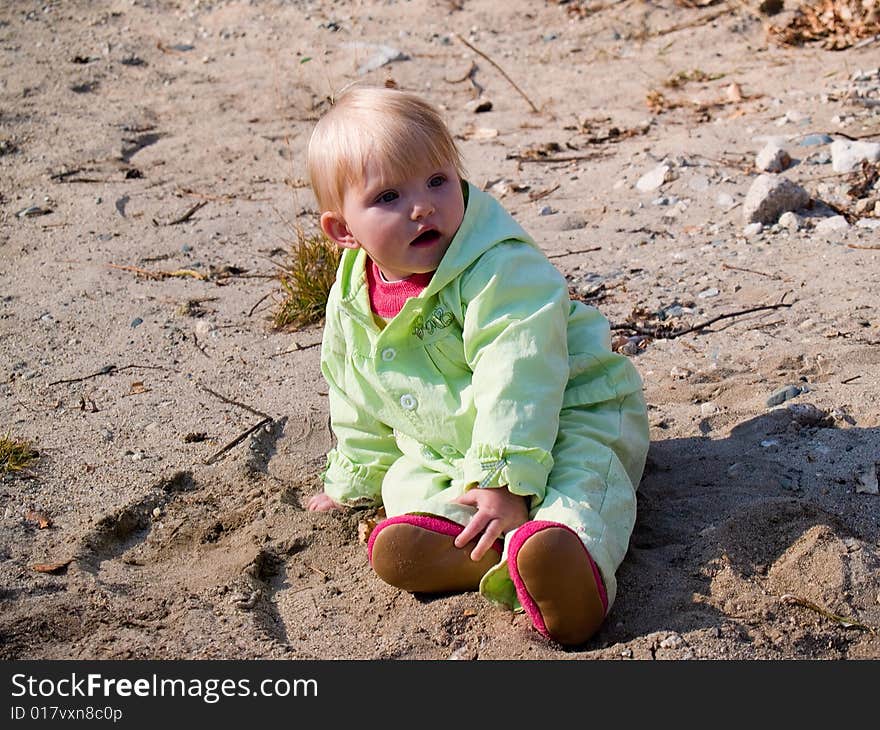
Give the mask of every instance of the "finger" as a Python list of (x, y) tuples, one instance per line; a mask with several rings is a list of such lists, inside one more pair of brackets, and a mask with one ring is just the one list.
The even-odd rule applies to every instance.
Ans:
[(478, 506), (477, 497), (475, 490), (470, 490), (455, 498), (452, 502), (465, 505), (474, 506)]
[(492, 546), (501, 533), (500, 526), (497, 519), (489, 522), (482, 534), (479, 541), (470, 556), (473, 561), (479, 561)]
[(484, 529), (490, 518), (478, 511), (473, 517), (469, 523), (455, 539), (453, 544), (458, 548), (462, 548), (477, 537)]

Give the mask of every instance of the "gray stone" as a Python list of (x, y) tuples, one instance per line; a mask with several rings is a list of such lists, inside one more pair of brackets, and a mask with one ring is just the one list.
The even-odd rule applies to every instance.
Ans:
[(766, 405), (769, 407), (773, 407), (798, 396), (806, 390), (796, 385), (790, 384), (776, 390), (767, 398)]
[(768, 174), (761, 174), (752, 184), (743, 203), (743, 215), (746, 223), (759, 222), (765, 224), (775, 223), (781, 213), (796, 210), (804, 207), (809, 203), (810, 197), (807, 191), (802, 187), (784, 177)]
[(801, 146), (817, 146), (832, 143), (833, 139), (829, 135), (823, 134), (808, 134), (798, 144)]

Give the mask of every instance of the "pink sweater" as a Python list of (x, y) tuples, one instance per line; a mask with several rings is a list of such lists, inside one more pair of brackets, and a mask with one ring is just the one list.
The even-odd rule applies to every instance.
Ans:
[(375, 262), (370, 260), (366, 269), (370, 303), (372, 311), (380, 317), (387, 320), (397, 315), (403, 307), (407, 299), (418, 296), (431, 280), (433, 273), (413, 274), (406, 279), (390, 282), (384, 280)]

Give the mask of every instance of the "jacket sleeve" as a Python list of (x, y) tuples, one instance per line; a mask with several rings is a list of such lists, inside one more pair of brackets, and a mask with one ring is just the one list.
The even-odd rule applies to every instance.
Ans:
[(553, 464), (551, 452), (557, 436), (564, 391), (569, 377), (567, 330), (570, 303), (566, 281), (541, 252), (526, 243), (510, 241), (495, 246), (482, 256), (461, 278), (461, 295), (464, 305), (463, 335), (466, 358), (473, 372), (473, 392), (476, 413), (471, 446), (465, 455), (464, 476), (468, 484), (484, 487), (506, 486), (512, 493), (531, 497), (533, 506), (543, 501), (547, 479)]
[(321, 357), (321, 369), (329, 388), (330, 424), (337, 443), (328, 453), (326, 466), (322, 474), (325, 494), (346, 506), (381, 505), (381, 487), (386, 471), (401, 455), (391, 428), (377, 420), (375, 413), (370, 411), (345, 378), (345, 340), (330, 304), (323, 337)]

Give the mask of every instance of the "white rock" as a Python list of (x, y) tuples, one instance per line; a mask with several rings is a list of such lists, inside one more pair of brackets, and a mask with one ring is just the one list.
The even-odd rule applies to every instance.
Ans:
[(658, 189), (664, 183), (673, 178), (670, 176), (671, 169), (668, 165), (662, 164), (640, 177), (636, 184), (636, 188), (642, 192), (646, 192)]
[(781, 172), (789, 167), (791, 163), (791, 158), (788, 152), (782, 147), (776, 143), (771, 142), (764, 147), (758, 154), (756, 158), (756, 167), (762, 171), (776, 173)]
[(832, 167), (835, 172), (850, 172), (858, 168), (863, 160), (874, 162), (880, 160), (880, 143), (846, 140), (840, 139), (834, 141), (831, 145)]
[(684, 643), (683, 639), (680, 635), (676, 634), (671, 634), (660, 642), (659, 646), (662, 648), (671, 648), (673, 649), (681, 647)]
[(804, 188), (788, 179), (780, 176), (769, 174), (762, 174), (756, 178), (750, 187), (743, 205), (743, 215), (746, 223), (760, 222), (766, 224), (771, 224), (776, 222), (781, 213), (796, 210), (804, 207), (809, 203), (810, 197), (808, 192)]
[(754, 222), (756, 223), (751, 223), (745, 226), (743, 230), (743, 235), (747, 238), (751, 238), (759, 236), (763, 230), (763, 225), (759, 222)]
[(803, 224), (803, 219), (795, 213), (789, 211), (782, 214), (779, 219), (778, 224), (793, 232), (800, 230)]
[(858, 227), (874, 230), (880, 229), (880, 218), (861, 218), (857, 223)]
[(850, 226), (845, 217), (840, 215), (838, 215), (822, 219), (816, 224), (815, 229), (816, 233), (821, 234), (826, 234), (845, 230), (849, 229)]
[(202, 337), (206, 337), (216, 332), (217, 328), (215, 324), (205, 319), (199, 319), (195, 326), (196, 335)]

